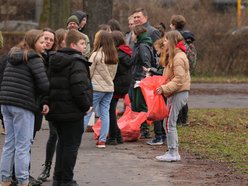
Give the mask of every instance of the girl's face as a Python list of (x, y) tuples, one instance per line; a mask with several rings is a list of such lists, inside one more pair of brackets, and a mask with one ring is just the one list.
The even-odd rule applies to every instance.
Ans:
[(53, 46), (55, 41), (54, 36), (54, 34), (48, 31), (44, 31), (43, 33), (45, 41), (45, 48), (46, 50), (50, 50)]
[(168, 48), (169, 42), (167, 38), (165, 37), (164, 36), (164, 41), (163, 42), (164, 48)]
[(170, 26), (171, 30), (176, 30), (175, 27), (176, 26), (171, 23)]
[(81, 21), (79, 26), (80, 28), (84, 28), (85, 24), (86, 26), (87, 21), (87, 17), (84, 17)]
[(65, 48), (66, 46), (66, 44), (65, 39), (67, 34), (64, 34), (64, 36), (62, 42), (60, 44), (60, 48)]
[(137, 40), (137, 36), (133, 31), (131, 36), (132, 38), (132, 40), (135, 44)]
[(35, 46), (35, 51), (40, 54), (44, 52), (45, 50), (45, 40), (44, 36), (42, 36), (36, 41)]
[(71, 45), (71, 49), (72, 48), (82, 53), (83, 54), (85, 54), (86, 48), (86, 43), (84, 39), (82, 39), (78, 41), (77, 44), (72, 43)]

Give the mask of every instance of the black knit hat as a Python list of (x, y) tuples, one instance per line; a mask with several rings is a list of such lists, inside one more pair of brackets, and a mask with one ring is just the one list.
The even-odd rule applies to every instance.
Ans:
[(87, 17), (88, 20), (88, 16), (85, 12), (78, 10), (79, 11), (75, 11), (72, 15), (75, 15), (78, 19), (80, 24), (80, 22), (81, 22), (83, 18)]
[(71, 22), (75, 22), (78, 26), (79, 25), (79, 21), (77, 17), (78, 16), (73, 15), (71, 16), (67, 19), (66, 25), (67, 25)]

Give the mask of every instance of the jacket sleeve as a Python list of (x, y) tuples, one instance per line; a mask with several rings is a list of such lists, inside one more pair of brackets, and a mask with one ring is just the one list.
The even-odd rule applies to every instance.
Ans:
[(161, 38), (160, 35), (160, 34), (159, 30), (155, 29), (155, 31), (154, 29), (151, 35), (151, 38), (153, 42), (153, 43), (157, 40)]
[(28, 65), (30, 68), (31, 69), (34, 80), (36, 94), (41, 95), (47, 95), (49, 90), (49, 83), (45, 67), (43, 62), (41, 58), (34, 58), (36, 59), (29, 60)]
[(140, 44), (139, 49), (140, 47), (140, 55), (142, 63), (142, 67), (143, 66), (147, 68), (150, 68), (151, 66), (151, 62), (152, 58), (150, 50), (151, 49), (147, 48), (149, 47), (143, 44)]
[(73, 98), (75, 102), (81, 111), (85, 113), (92, 106), (93, 92), (88, 70), (87, 71), (88, 66), (87, 66), (81, 61), (76, 61), (72, 66), (70, 74), (70, 90)]
[[(179, 57), (175, 57), (177, 58), (174, 58), (174, 63), (171, 68), (173, 73), (172, 77), (167, 77), (170, 79), (172, 79), (166, 84), (161, 86), (163, 91), (163, 94), (166, 96), (168, 96), (172, 94), (181, 88), (182, 84), (183, 85), (185, 74), (186, 73), (183, 65), (184, 63), (182, 61), (183, 59)], [(166, 67), (169, 68), (171, 67)], [(165, 69), (168, 70), (170, 69)]]
[(89, 61), (91, 63), (90, 70), (90, 79), (92, 79), (94, 72), (96, 68), (96, 64), (97, 56), (96, 57), (97, 53), (95, 52), (90, 56)]

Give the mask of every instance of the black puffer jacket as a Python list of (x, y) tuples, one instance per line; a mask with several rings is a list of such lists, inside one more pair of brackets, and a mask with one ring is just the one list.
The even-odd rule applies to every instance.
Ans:
[(85, 112), (89, 109), (92, 104), (93, 91), (89, 75), (89, 67), (90, 63), (82, 56), (80, 52), (69, 48), (65, 48), (60, 50), (54, 55), (50, 59), (48, 74), (50, 81), (50, 89), (48, 103), (49, 101), (50, 110), (46, 118), (50, 121), (61, 122), (68, 122), (77, 121), (82, 119)]
[(8, 61), (5, 70), (3, 74), (3, 78), (1, 83), (0, 100), (0, 104), (12, 105), (26, 109), (35, 112), (39, 110), (39, 106), (35, 103), (38, 95), (43, 95), (48, 94), (49, 88), (49, 84), (45, 69), (43, 62), (41, 58), (38, 54), (33, 51), (28, 51), (28, 62), (23, 61), (23, 51), (18, 51), (14, 52), (8, 56)]
[(127, 46), (130, 51), (130, 54), (119, 48), (118, 51), (118, 55), (119, 61), (118, 65), (117, 72), (113, 81), (114, 83), (114, 95), (119, 95), (121, 96), (127, 94), (129, 89), (132, 77), (131, 74), (131, 68), (132, 64), (131, 57), (131, 49)]

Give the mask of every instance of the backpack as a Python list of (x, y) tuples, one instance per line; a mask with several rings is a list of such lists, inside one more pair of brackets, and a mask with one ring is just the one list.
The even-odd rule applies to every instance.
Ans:
[(195, 41), (195, 38), (193, 33), (189, 31), (185, 30), (187, 31), (182, 31), (180, 32), (182, 35), (185, 41), (184, 43), (186, 47), (186, 54), (189, 62), (190, 72), (194, 72), (195, 68), (196, 68), (197, 60), (197, 51), (193, 42)]

